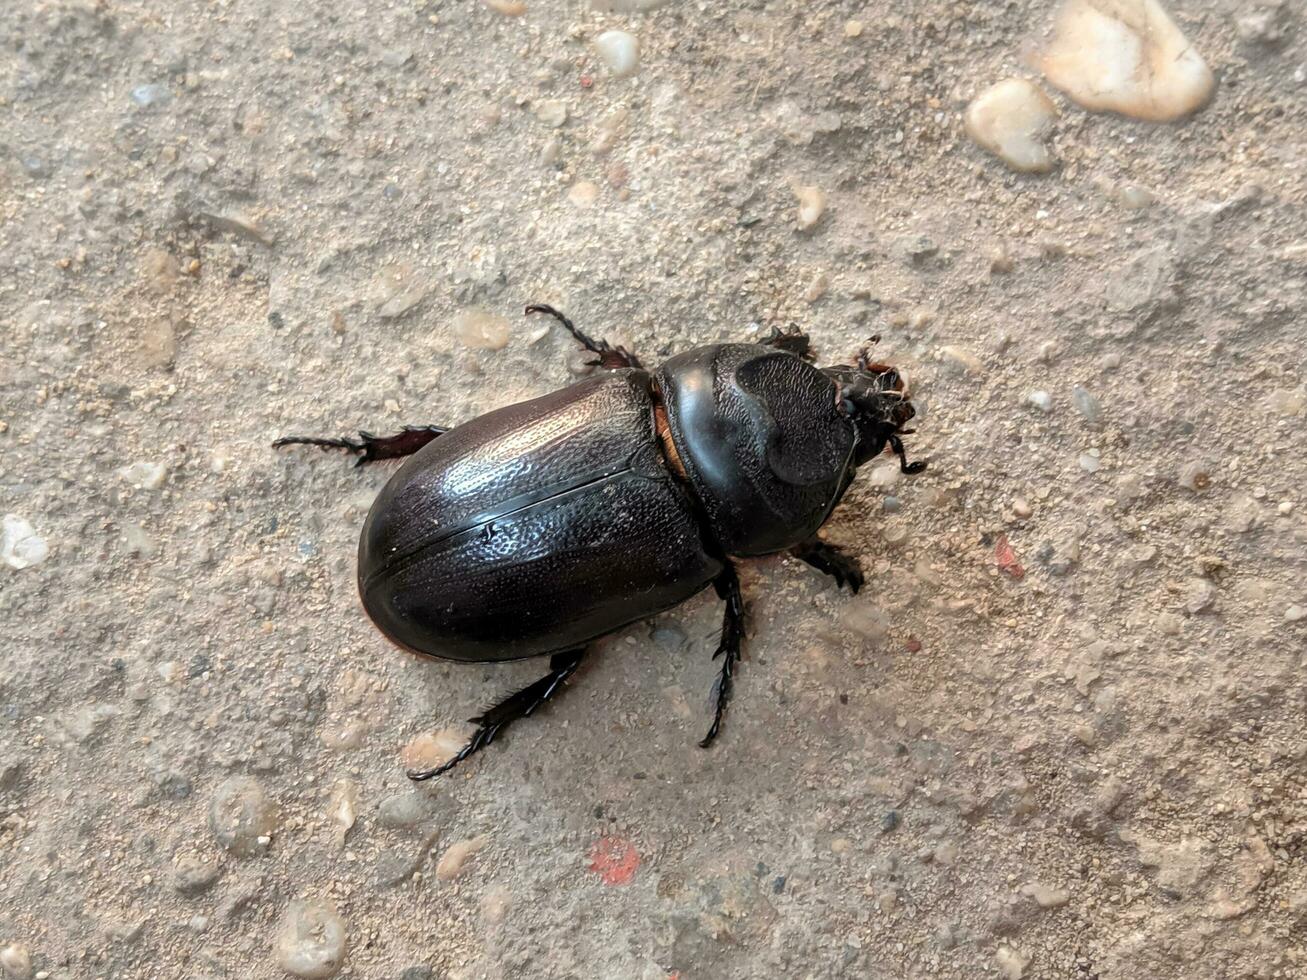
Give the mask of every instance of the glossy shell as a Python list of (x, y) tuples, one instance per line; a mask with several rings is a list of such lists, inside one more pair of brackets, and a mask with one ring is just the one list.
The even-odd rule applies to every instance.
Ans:
[(447, 432), (414, 455), (396, 473), (372, 505), (359, 545), (359, 589), (365, 607), (377, 626), (394, 642), (417, 652), (460, 661), (505, 661), (580, 647), (590, 640), (679, 603), (704, 588), (723, 568), (704, 538), (688, 491), (668, 470), (657, 444), (649, 376), (643, 371), (625, 370), (604, 374), (556, 392), (483, 415)]

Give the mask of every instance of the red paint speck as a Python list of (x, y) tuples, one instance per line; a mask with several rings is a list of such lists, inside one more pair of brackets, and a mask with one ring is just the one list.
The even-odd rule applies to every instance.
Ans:
[(922, 651), (922, 643), (914, 636), (909, 636), (905, 644), (907, 650), (912, 653), (916, 653)]
[(632, 881), (640, 863), (640, 856), (630, 841), (619, 837), (608, 836), (598, 839), (591, 848), (589, 870), (598, 874), (605, 885), (626, 885)]
[(1010, 544), (1006, 535), (1000, 535), (996, 543), (995, 554), (999, 570), (1015, 580), (1021, 580), (1025, 574), (1025, 569), (1018, 561), (1014, 550)]
[(587, 74), (580, 75), (580, 84), (583, 89), (588, 89), (592, 87), (594, 83), (593, 77)]

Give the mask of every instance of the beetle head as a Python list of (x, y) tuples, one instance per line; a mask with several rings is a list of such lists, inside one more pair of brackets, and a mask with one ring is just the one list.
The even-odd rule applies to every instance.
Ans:
[(855, 465), (860, 466), (889, 447), (899, 456), (903, 473), (918, 473), (925, 469), (925, 462), (908, 463), (900, 437), (906, 424), (916, 415), (903, 379), (897, 370), (887, 365), (867, 362), (860, 357), (857, 367), (839, 365), (821, 370), (836, 383), (839, 409), (854, 423), (858, 436), (854, 459)]

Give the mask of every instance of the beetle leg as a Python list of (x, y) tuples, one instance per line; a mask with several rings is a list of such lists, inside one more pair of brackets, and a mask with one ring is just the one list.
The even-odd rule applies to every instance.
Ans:
[(356, 466), (380, 460), (404, 457), (416, 452), (449, 429), (438, 426), (405, 426), (401, 432), (390, 436), (377, 436), (367, 432), (360, 432), (358, 439), (346, 438), (281, 437), (272, 443), (273, 449), (291, 445), (310, 445), (325, 449), (341, 449), (357, 454)]
[(703, 748), (708, 748), (719, 732), (724, 712), (732, 692), (734, 671), (740, 657), (744, 628), (743, 604), (737, 575), (732, 565), (728, 564), (714, 583), (718, 595), (725, 600), (726, 605), (719, 644), (712, 658), (724, 657), (722, 666), (715, 688), (715, 702), (714, 719), (708, 732), (698, 745)]
[(792, 548), (789, 553), (793, 557), (834, 578), (839, 587), (847, 586), (852, 594), (857, 594), (864, 581), (863, 574), (856, 558), (845, 554), (842, 550), (819, 539), (813, 538)]
[(537, 708), (554, 697), (562, 687), (564, 681), (574, 673), (584, 657), (585, 649), (555, 653), (550, 660), (551, 672), (524, 689), (510, 695), (469, 720), (478, 727), (469, 740), (455, 756), (440, 766), (429, 770), (411, 770), (406, 773), (413, 781), (423, 781), (448, 772), (459, 763), (491, 743), (501, 731), (517, 719), (530, 716)]
[(606, 369), (641, 368), (642, 365), (638, 357), (621, 346), (614, 347), (602, 339), (596, 341), (578, 329), (567, 316), (553, 307), (545, 304), (532, 304), (525, 308), (525, 314), (544, 313), (556, 318), (572, 336), (586, 349), (599, 356), (598, 365)]
[(795, 324), (791, 324), (784, 332), (773, 325), (771, 335), (758, 343), (792, 353), (810, 363), (815, 361), (815, 354), (811, 349), (811, 341), (809, 336)]
[(898, 435), (889, 435), (888, 441), (892, 449), (899, 458), (902, 473), (910, 475), (917, 474), (925, 470), (928, 464), (924, 461), (908, 462), (903, 444)]

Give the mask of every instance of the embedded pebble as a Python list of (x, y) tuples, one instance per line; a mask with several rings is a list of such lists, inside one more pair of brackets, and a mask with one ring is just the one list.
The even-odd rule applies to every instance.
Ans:
[(1286, 622), (1295, 623), (1307, 619), (1307, 608), (1299, 604), (1292, 604), (1284, 611), (1284, 618)]
[(521, 0), (483, 0), (484, 5), (489, 9), (504, 16), (513, 17), (522, 17), (527, 11), (527, 5)]
[(276, 803), (267, 796), (259, 783), (251, 778), (237, 776), (227, 779), (216, 788), (210, 809), (209, 827), (222, 847), (237, 857), (249, 857), (265, 852), (278, 823), (278, 809)]
[(130, 93), (131, 100), (139, 107), (144, 108), (166, 104), (172, 99), (172, 93), (166, 85), (157, 83), (150, 83), (133, 88)]
[(49, 549), (46, 540), (38, 535), (34, 527), (25, 519), (15, 514), (6, 514), (0, 524), (0, 556), (8, 566), (16, 570), (24, 569), (41, 563), (48, 557)]
[(1187, 597), (1185, 601), (1185, 608), (1192, 616), (1212, 608), (1216, 598), (1216, 590), (1211, 582), (1201, 579), (1194, 579), (1189, 582), (1187, 589)]
[(328, 809), (329, 816), (336, 829), (336, 836), (338, 844), (343, 847), (345, 839), (356, 822), (359, 791), (359, 784), (351, 779), (343, 778), (336, 781), (332, 791)]
[(1283, 417), (1294, 417), (1302, 415), (1307, 411), (1307, 391), (1300, 389), (1282, 389), (1271, 392), (1263, 401), (1268, 410)]
[(807, 185), (797, 185), (793, 188), (798, 204), (796, 221), (799, 230), (804, 231), (811, 229), (819, 222), (825, 210), (826, 204), (826, 195), (819, 187)]
[(427, 770), (439, 767), (457, 754), (466, 741), (466, 737), (454, 729), (447, 728), (435, 733), (423, 733), (411, 740), (402, 751), (402, 759), (406, 769)]
[(1075, 386), (1072, 390), (1072, 401), (1075, 408), (1087, 421), (1096, 422), (1101, 419), (1101, 406), (1097, 399), (1086, 389), (1080, 386)]
[(882, 509), (887, 513), (898, 513), (902, 508), (901, 500), (894, 496), (885, 496), (882, 501)]
[(882, 536), (886, 543), (892, 545), (897, 546), (906, 542), (910, 535), (910, 530), (906, 525), (899, 523), (894, 523), (885, 526), (882, 530)]
[(569, 202), (576, 207), (582, 209), (587, 209), (593, 206), (600, 194), (600, 188), (594, 181), (582, 180), (572, 185), (567, 194)]
[(482, 310), (468, 310), (457, 315), (453, 322), (454, 333), (463, 346), (472, 349), (496, 351), (505, 347), (509, 339), (509, 323), (505, 318)]
[(178, 860), (172, 869), (172, 888), (183, 895), (197, 895), (207, 890), (221, 877), (223, 869), (217, 862), (205, 863), (199, 857), (192, 855), (185, 855)]
[(977, 374), (981, 373), (984, 368), (983, 362), (971, 352), (960, 347), (949, 345), (941, 348), (939, 352), (941, 358), (950, 366), (968, 373)]
[(1067, 0), (1058, 11), (1051, 36), (1032, 60), (1045, 77), (1080, 105), (1094, 111), (1111, 111), (1135, 118), (1163, 122), (1181, 118), (1201, 108), (1211, 96), (1216, 82), (1208, 66), (1157, 0)]
[(1067, 904), (1070, 896), (1068, 891), (1056, 888), (1037, 882), (1025, 884), (1020, 890), (1022, 894), (1033, 899), (1040, 908), (1054, 908), (1063, 906)]
[(1078, 463), (1081, 469), (1088, 473), (1093, 473), (1098, 471), (1101, 466), (1101, 461), (1097, 450), (1092, 449), (1078, 456)]
[(1030, 503), (1024, 498), (1018, 497), (1013, 501), (1012, 508), (1014, 515), (1019, 518), (1024, 519), (1029, 518), (1033, 513)]
[(120, 478), (137, 489), (159, 489), (166, 483), (168, 475), (168, 468), (163, 463), (139, 461), (121, 468), (117, 471)]
[(995, 961), (1000, 975), (1007, 980), (1022, 980), (1026, 969), (1031, 961), (1030, 957), (1011, 947), (1001, 945), (995, 953)]
[(443, 881), (453, 880), (460, 875), (468, 863), (488, 842), (489, 838), (483, 835), (475, 838), (458, 842), (450, 846), (444, 853), (437, 864), (436, 871), (437, 877)]
[(422, 793), (412, 791), (394, 795), (382, 800), (378, 807), (377, 820), (381, 825), (395, 829), (406, 829), (416, 826), (430, 813), (430, 803)]
[(1020, 172), (1048, 172), (1052, 167), (1052, 158), (1042, 139), (1057, 116), (1056, 108), (1044, 92), (1027, 80), (1013, 78), (998, 82), (977, 96), (967, 108), (964, 119), (965, 130), (974, 142), (997, 156), (1013, 169)]
[(1212, 483), (1211, 469), (1206, 463), (1195, 461), (1187, 464), (1181, 469), (1178, 478), (1178, 483), (1184, 488), (1194, 492), (1205, 490)]
[(277, 933), (276, 946), (276, 959), (282, 969), (294, 976), (311, 980), (323, 980), (337, 974), (343, 963), (346, 945), (346, 925), (331, 903), (323, 901), (293, 901), (288, 908)]
[(1047, 413), (1052, 410), (1053, 404), (1051, 395), (1047, 391), (1039, 390), (1031, 392), (1027, 397), (1027, 402), (1041, 411)]
[(639, 46), (636, 37), (624, 31), (618, 30), (609, 30), (599, 35), (595, 40), (595, 46), (601, 58), (615, 77), (626, 77), (637, 71), (639, 58)]
[(27, 980), (32, 974), (32, 968), (30, 954), (24, 946), (12, 942), (0, 950), (0, 967), (3, 971), (5, 976), (19, 980)]
[(558, 128), (564, 125), (568, 117), (568, 111), (566, 105), (558, 100), (547, 100), (540, 103), (536, 108), (536, 116), (543, 123), (552, 128)]

